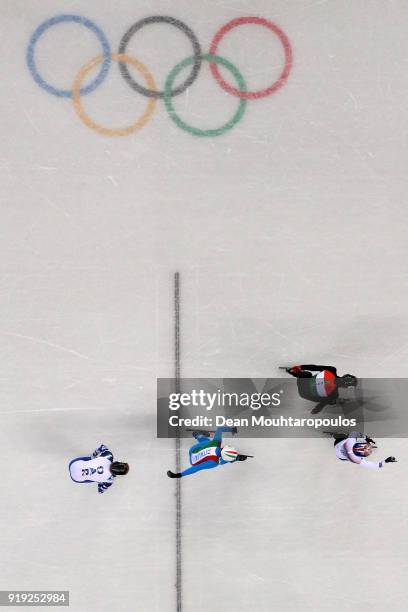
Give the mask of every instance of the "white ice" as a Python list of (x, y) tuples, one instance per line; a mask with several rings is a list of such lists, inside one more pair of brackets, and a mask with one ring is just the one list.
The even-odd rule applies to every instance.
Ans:
[[(165, 475), (175, 462), (174, 440), (156, 440), (156, 378), (174, 374), (173, 273), (181, 274), (181, 374), (186, 377), (274, 377), (280, 364), (317, 361), (363, 377), (405, 377), (408, 348), (407, 292), (407, 178), (408, 4), (397, 0), (290, 0), (178, 1), (38, 0), (2, 0), (0, 29), (1, 128), (0, 261), (0, 405), (1, 417), (0, 590), (70, 589), (72, 612), (175, 612), (175, 483)], [(394, 454), (400, 462), (376, 473), (336, 461), (330, 440), (242, 440), (256, 459), (182, 480), (182, 612), (221, 612), (350, 612), (361, 606), (375, 612), (406, 610), (407, 561), (407, 441), (399, 438), (379, 439), (378, 459)], [(294, 51), (293, 68), (285, 86), (268, 98), (249, 101), (242, 121), (222, 137), (202, 138), (184, 132), (173, 123), (159, 99), (152, 120), (130, 137), (103, 137), (80, 122), (70, 100), (53, 97), (34, 83), (24, 59), (31, 32), (44, 20), (61, 13), (83, 14), (105, 31), (114, 53), (129, 25), (148, 15), (170, 15), (190, 25), (206, 53), (217, 29), (233, 18), (254, 14), (271, 20), (287, 33)], [(93, 35), (80, 25), (64, 24), (47, 33), (38, 43), (38, 65), (49, 82), (69, 89), (78, 69), (101, 51)], [(239, 68), (251, 89), (268, 86), (282, 66), (282, 48), (272, 34), (255, 26), (243, 26), (220, 42), (219, 51)], [(173, 102), (183, 119), (207, 129), (224, 123), (236, 110), (237, 100), (220, 89), (205, 62), (196, 83)], [(82, 101), (90, 118), (112, 127), (127, 125), (143, 112), (147, 101), (125, 85), (114, 62), (105, 83)], [(129, 46), (129, 53), (146, 63), (161, 89), (168, 71), (192, 51), (182, 34), (160, 25), (145, 29)], [(116, 458), (129, 461), (132, 471), (101, 497), (92, 485), (76, 485), (68, 478), (68, 461), (91, 451), (102, 442), (110, 446)], [(188, 441), (183, 441), (182, 465), (187, 465)]]

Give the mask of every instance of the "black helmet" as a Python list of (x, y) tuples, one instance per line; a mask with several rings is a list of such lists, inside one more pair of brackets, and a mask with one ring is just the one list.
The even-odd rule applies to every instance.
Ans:
[(116, 461), (111, 464), (110, 468), (111, 474), (115, 476), (122, 475), (126, 475), (129, 471), (129, 467), (128, 463), (120, 462)]
[(338, 379), (338, 386), (347, 388), (350, 387), (356, 387), (358, 383), (358, 382), (357, 378), (353, 375), (349, 374), (345, 374)]

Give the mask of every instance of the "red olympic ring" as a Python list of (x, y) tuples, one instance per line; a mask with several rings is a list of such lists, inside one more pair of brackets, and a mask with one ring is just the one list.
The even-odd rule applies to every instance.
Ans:
[(265, 89), (253, 92), (249, 91), (241, 91), (224, 81), (220, 73), (218, 66), (214, 63), (210, 63), (210, 68), (214, 77), (222, 88), (229, 93), (241, 98), (248, 99), (256, 99), (269, 96), (283, 86), (287, 79), (291, 70), (293, 61), (293, 51), (289, 40), (286, 34), (276, 25), (272, 22), (264, 18), (254, 17), (239, 17), (232, 20), (218, 30), (213, 39), (210, 48), (210, 54), (217, 54), (217, 49), (220, 41), (229, 31), (238, 26), (248, 24), (254, 24), (264, 26), (276, 34), (280, 40), (283, 46), (285, 55), (285, 61), (283, 69), (279, 77), (272, 85)]

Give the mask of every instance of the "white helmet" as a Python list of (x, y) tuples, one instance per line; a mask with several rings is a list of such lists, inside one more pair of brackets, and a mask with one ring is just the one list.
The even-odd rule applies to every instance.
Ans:
[(224, 446), (221, 450), (221, 457), (224, 461), (228, 462), (232, 462), (236, 461), (238, 456), (238, 452), (233, 448), (228, 446)]

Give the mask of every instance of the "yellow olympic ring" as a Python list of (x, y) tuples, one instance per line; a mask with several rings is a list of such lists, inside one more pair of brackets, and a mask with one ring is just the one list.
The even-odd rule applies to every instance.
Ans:
[[(80, 92), (82, 83), (88, 73), (96, 66), (102, 63), (105, 59), (103, 55), (99, 55), (90, 61), (81, 68), (73, 83), (72, 96), (74, 107), (80, 119), (90, 128), (103, 135), (110, 136), (126, 136), (142, 128), (147, 122), (152, 115), (156, 104), (156, 98), (150, 98), (143, 114), (135, 122), (128, 126), (123, 128), (107, 128), (100, 125), (93, 121), (85, 112), (81, 103), (81, 94)], [(118, 62), (124, 62), (129, 64), (136, 68), (143, 76), (148, 87), (152, 90), (157, 90), (153, 76), (141, 62), (125, 54), (111, 54), (111, 60)]]

